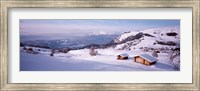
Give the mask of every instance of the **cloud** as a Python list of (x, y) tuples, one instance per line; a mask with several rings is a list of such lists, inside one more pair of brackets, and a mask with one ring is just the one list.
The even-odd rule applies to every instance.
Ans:
[(150, 28), (165, 26), (172, 24), (173, 24), (174, 21), (176, 26), (180, 22), (176, 23), (178, 21), (171, 20), (173, 21), (167, 20), (168, 21), (164, 20), (41, 20), (27, 19), (23, 19), (21, 20), (20, 21), (20, 33), (23, 34), (37, 35), (50, 34), (72, 34), (81, 33), (85, 34), (90, 33), (99, 33), (102, 31), (106, 33), (119, 33), (127, 31), (132, 31), (145, 29)]
[(127, 26), (120, 26), (104, 25), (87, 25), (83, 24), (85, 25), (69, 24), (64, 25), (62, 24), (63, 25), (57, 24), (24, 24), (20, 25), (21, 27), (20, 31), (25, 33), (38, 34), (44, 34), (61, 33), (87, 33), (91, 32), (102, 31), (110, 33), (113, 32), (118, 32), (126, 30), (127, 30), (131, 31), (129, 30), (132, 29)]

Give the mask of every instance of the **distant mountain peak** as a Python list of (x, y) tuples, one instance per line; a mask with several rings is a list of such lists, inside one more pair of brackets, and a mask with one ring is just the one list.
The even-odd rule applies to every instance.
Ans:
[(110, 35), (112, 34), (104, 31), (96, 31), (88, 34), (91, 35)]

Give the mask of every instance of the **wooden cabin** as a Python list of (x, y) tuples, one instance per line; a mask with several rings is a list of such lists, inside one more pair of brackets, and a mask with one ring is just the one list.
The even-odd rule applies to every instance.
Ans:
[(143, 54), (141, 55), (135, 56), (133, 60), (135, 61), (133, 62), (142, 63), (140, 64), (148, 65), (148, 66), (152, 65), (156, 63), (157, 59), (147, 54)]
[(121, 54), (117, 55), (117, 59), (120, 60), (124, 60), (128, 59), (128, 54), (124, 53), (125, 54)]

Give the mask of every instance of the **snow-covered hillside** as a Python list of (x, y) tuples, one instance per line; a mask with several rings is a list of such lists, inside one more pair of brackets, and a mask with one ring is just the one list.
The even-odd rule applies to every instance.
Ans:
[[(25, 45), (21, 45), (20, 52), (20, 70), (23, 71), (40, 71), (38, 70), (45, 71), (85, 71), (179, 71), (180, 69), (180, 27), (167, 27), (165, 28), (161, 28), (149, 29), (141, 31), (136, 31), (126, 32), (113, 39), (110, 43), (104, 45), (100, 44), (101, 48), (98, 44), (94, 47), (96, 53), (94, 57), (90, 55), (90, 46), (78, 49), (60, 49), (45, 47)], [(141, 54), (147, 54), (155, 57), (158, 61), (154, 65), (149, 66), (134, 62), (133, 56)], [(127, 60), (117, 60), (117, 55), (124, 53), (128, 54), (129, 56)], [(57, 43), (51, 42), (56, 46), (61, 43)], [(98, 37), (95, 41), (97, 40), (103, 37)], [(72, 42), (67, 41), (63, 42), (70, 43)], [(63, 44), (61, 45), (67, 45), (62, 42)], [(76, 45), (81, 44), (78, 42)], [(47, 44), (43, 46), (48, 46)]]
[[(90, 56), (89, 53), (89, 49), (73, 50), (68, 53), (64, 53), (58, 52), (53, 55), (55, 56), (50, 56), (51, 50), (47, 49), (33, 47), (29, 47), (36, 51), (38, 52), (38, 54), (27, 53), (21, 47), (20, 62), (20, 70), (23, 71), (73, 71), (166, 71), (164, 70), (172, 71), (174, 70), (174, 66), (168, 63), (168, 54), (162, 53), (159, 54), (158, 60), (159, 60), (155, 65), (149, 66), (144, 65), (133, 61), (133, 56), (143, 53), (144, 52), (139, 51), (135, 51), (117, 50), (111, 48), (107, 49), (97, 49), (99, 55), (95, 56)], [(117, 60), (115, 56), (122, 53), (126, 53), (130, 56), (128, 60)], [(152, 53), (148, 52), (146, 53), (152, 55), (150, 54)]]
[(153, 49), (157, 48), (158, 49), (172, 49), (179, 48), (180, 44), (180, 31), (179, 27), (169, 27), (165, 28), (161, 28), (149, 29), (137, 32), (133, 31), (129, 32), (125, 32), (125, 33), (119, 36), (115, 39), (114, 38), (113, 43), (114, 43), (118, 44), (113, 47), (116, 49), (125, 50), (123, 49), (129, 50), (142, 49), (146, 48), (150, 49), (154, 48)]

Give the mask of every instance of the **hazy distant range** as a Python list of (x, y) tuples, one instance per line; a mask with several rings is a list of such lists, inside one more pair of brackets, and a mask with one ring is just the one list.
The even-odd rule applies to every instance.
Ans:
[(108, 43), (118, 36), (120, 35), (118, 34), (90, 34), (86, 35), (76, 34), (56, 34), (52, 35), (20, 35), (20, 42), (26, 44), (32, 45), (47, 46), (51, 48), (77, 48), (86, 46), (92, 44), (104, 44)]

